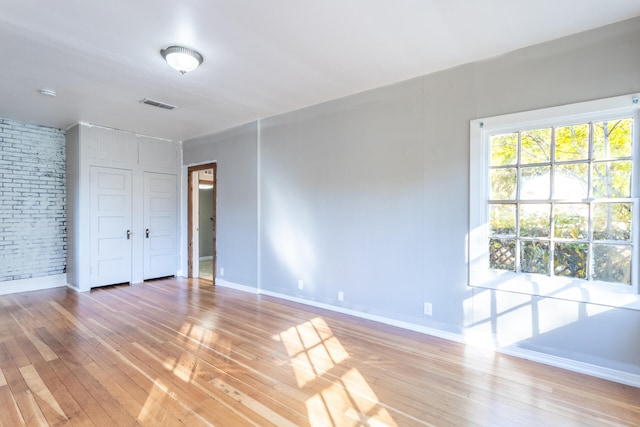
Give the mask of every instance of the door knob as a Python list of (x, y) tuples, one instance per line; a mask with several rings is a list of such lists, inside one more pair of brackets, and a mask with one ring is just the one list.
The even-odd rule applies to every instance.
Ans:
[(127, 230), (127, 239), (128, 241), (131, 237), (131, 230)]
[(148, 227), (145, 232), (146, 236), (146, 238), (149, 238), (150, 234), (150, 231)]

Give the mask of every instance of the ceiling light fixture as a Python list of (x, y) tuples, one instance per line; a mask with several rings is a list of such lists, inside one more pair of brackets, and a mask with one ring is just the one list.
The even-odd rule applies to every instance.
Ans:
[(182, 74), (195, 70), (203, 61), (202, 55), (196, 51), (182, 46), (172, 46), (162, 49), (160, 52), (163, 57), (170, 66)]

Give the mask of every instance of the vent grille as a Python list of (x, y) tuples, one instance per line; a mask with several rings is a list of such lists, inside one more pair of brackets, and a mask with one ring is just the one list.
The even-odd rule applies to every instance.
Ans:
[(148, 98), (145, 98), (140, 101), (140, 103), (163, 109), (170, 110), (177, 108), (176, 106), (169, 104), (153, 100)]

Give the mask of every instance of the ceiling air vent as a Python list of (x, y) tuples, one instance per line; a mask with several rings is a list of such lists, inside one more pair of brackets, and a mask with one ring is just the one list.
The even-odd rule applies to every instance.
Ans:
[(177, 108), (176, 106), (164, 103), (147, 98), (143, 98), (140, 102), (141, 103), (163, 109), (170, 110)]

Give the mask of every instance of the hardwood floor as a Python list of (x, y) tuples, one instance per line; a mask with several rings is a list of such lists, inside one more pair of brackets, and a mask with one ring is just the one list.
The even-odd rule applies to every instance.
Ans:
[(208, 259), (204, 258), (206, 259), (200, 259), (198, 263), (199, 265), (199, 272), (198, 277), (202, 279), (207, 279), (205, 280), (213, 281), (213, 273), (212, 271), (213, 261), (212, 259)]
[(210, 286), (210, 282), (168, 278), (135, 286), (118, 286), (79, 295), (64, 288), (0, 296), (0, 422), (1, 426), (40, 425), (111, 425), (328, 426), (401, 426), (640, 425), (640, 389), (634, 388), (435, 338), (282, 301)]

